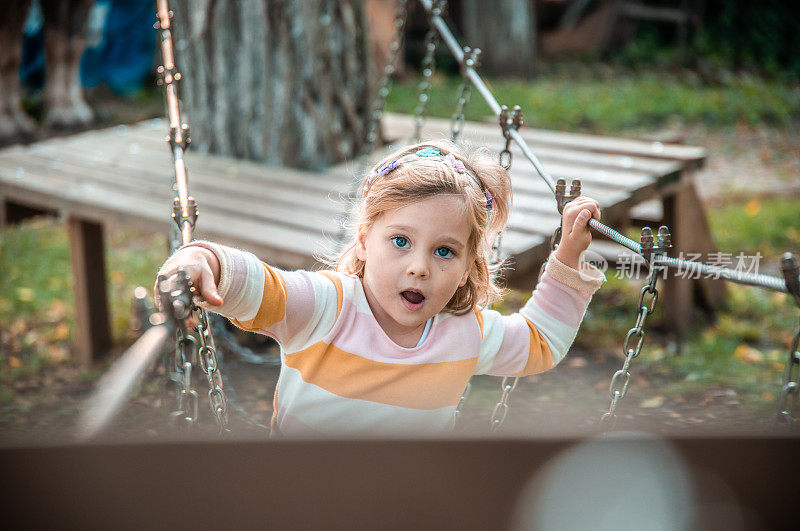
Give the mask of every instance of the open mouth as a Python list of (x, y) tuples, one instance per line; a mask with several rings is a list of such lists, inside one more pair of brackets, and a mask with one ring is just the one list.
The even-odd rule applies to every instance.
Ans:
[(415, 306), (423, 302), (425, 299), (424, 295), (415, 291), (407, 290), (402, 292), (401, 291), (401, 296), (410, 304)]

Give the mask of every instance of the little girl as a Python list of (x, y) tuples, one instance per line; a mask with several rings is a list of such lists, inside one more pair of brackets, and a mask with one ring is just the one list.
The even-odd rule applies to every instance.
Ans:
[(505, 227), (511, 206), (511, 185), (508, 173), (484, 149), (467, 152), (446, 141), (417, 144), (390, 155), (365, 176), (353, 216), (354, 238), (335, 263), (335, 271), (283, 271), (263, 263), (250, 253), (204, 241), (193, 242), (174, 253), (161, 268), (160, 274), (172, 275), (181, 266), (190, 276), (208, 308), (230, 318), (238, 327), (274, 337), (280, 345), (282, 366), (274, 398), (273, 433), (293, 435), (348, 433), (403, 433), (442, 432), (451, 427), (454, 410), (471, 375), (523, 376), (546, 371), (562, 360), (571, 344), (593, 293), (606, 279), (599, 270), (578, 261), (592, 238), (587, 225), (590, 217), (601, 218), (597, 201), (582, 196), (567, 204), (563, 212), (561, 245), (549, 258), (543, 275), (527, 304), (518, 313), (505, 317), (487, 307), (499, 294), (489, 261), (493, 241)]

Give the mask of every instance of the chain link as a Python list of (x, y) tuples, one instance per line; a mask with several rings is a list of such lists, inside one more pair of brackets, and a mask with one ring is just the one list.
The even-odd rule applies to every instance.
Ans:
[[(616, 410), (620, 400), (626, 396), (631, 381), (630, 366), (633, 359), (639, 356), (645, 335), (643, 328), (647, 316), (653, 312), (658, 298), (658, 291), (656, 287), (659, 274), (662, 267), (657, 265), (654, 260), (651, 265), (648, 282), (639, 293), (637, 316), (635, 326), (629, 330), (623, 344), (623, 354), (625, 358), (622, 368), (613, 375), (609, 388), (611, 399), (609, 410), (600, 418), (600, 424), (608, 430), (614, 428), (617, 419)], [(645, 303), (645, 297), (648, 293), (652, 295), (649, 308)], [(635, 347), (630, 347), (631, 338), (636, 338)]]
[(464, 109), (470, 100), (471, 92), (471, 83), (467, 76), (468, 69), (473, 69), (478, 67), (481, 49), (472, 49), (466, 45), (463, 49), (464, 53), (464, 65), (462, 68), (462, 83), (459, 89), (457, 97), (457, 106), (456, 111), (451, 119), (451, 140), (455, 143), (463, 130), (464, 120)]
[(435, 70), (435, 60), (434, 56), (438, 42), (438, 31), (432, 27), (427, 33), (425, 39), (425, 53), (421, 67), (422, 69), (422, 79), (418, 86), (418, 103), (415, 112), (415, 123), (413, 139), (414, 142), (419, 142), (421, 137), (422, 128), (424, 124), (427, 110), (427, 105), (429, 98), (429, 92), (432, 85), (431, 79)]
[(777, 414), (773, 423), (773, 427), (777, 428), (779, 424), (790, 428), (795, 426), (796, 422), (795, 416), (797, 408), (798, 396), (800, 393), (800, 352), (798, 348), (800, 344), (800, 325), (789, 349), (787, 362), (785, 368)]
[(454, 411), (453, 416), (453, 426), (457, 423), (460, 418), (463, 407), (466, 402), (471, 391), (471, 383), (472, 382), (468, 381), (465, 388), (463, 393)]
[(200, 346), (198, 354), (201, 369), (207, 377), (209, 388), (208, 398), (211, 411), (215, 418), (222, 434), (229, 432), (227, 425), (228, 421), (228, 414), (227, 401), (224, 391), (224, 386), (210, 329), (207, 311), (201, 307), (196, 307), (194, 311), (198, 320), (197, 329), (200, 341)]
[[(492, 412), (490, 423), (490, 431), (494, 433), (498, 431), (503, 425), (506, 419), (509, 409), (508, 399), (510, 395), (516, 388), (520, 379), (519, 377), (504, 377), (501, 383), (502, 393), (500, 401), (495, 406)], [(512, 383), (508, 383), (510, 379)]]

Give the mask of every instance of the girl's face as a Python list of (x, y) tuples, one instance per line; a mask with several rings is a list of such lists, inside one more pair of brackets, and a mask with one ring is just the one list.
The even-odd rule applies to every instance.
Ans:
[(470, 228), (461, 197), (451, 195), (443, 195), (426, 199), (385, 213), (369, 227), (359, 231), (356, 247), (356, 257), (365, 262), (363, 284), (368, 303), (379, 324), (391, 339), (401, 346), (412, 347), (417, 344), (428, 319), (443, 310), (458, 288), (466, 283), (473, 258), (468, 247)]

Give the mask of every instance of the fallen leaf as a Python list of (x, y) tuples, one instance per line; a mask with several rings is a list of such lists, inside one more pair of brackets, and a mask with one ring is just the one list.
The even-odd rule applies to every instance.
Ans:
[(69, 337), (69, 326), (65, 323), (60, 323), (55, 329), (53, 337), (57, 340), (61, 340), (65, 339)]
[(63, 346), (57, 345), (48, 345), (48, 355), (51, 360), (56, 362), (60, 362), (65, 360), (68, 356), (69, 352), (67, 348)]
[(14, 356), (9, 356), (9, 363), (12, 368), (20, 368), (23, 366), (23, 362), (18, 358)]
[(48, 310), (47, 315), (47, 319), (51, 322), (57, 322), (62, 320), (66, 317), (66, 313), (67, 307), (63, 300), (59, 299), (55, 299), (51, 304)]
[(12, 324), (9, 330), (12, 336), (17, 336), (22, 334), (27, 328), (27, 323), (22, 319), (16, 319)]
[(763, 355), (761, 352), (746, 344), (742, 343), (735, 349), (734, 353), (737, 358), (746, 363), (759, 363), (763, 361)]
[(748, 217), (753, 217), (759, 213), (761, 206), (760, 201), (756, 199), (752, 199), (746, 204), (745, 208), (745, 212)]
[(665, 401), (665, 398), (661, 396), (655, 396), (645, 400), (641, 402), (640, 407), (645, 408), (657, 408), (662, 407)]

